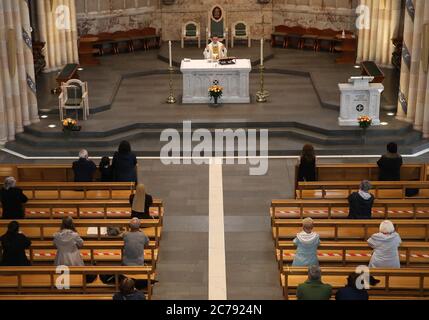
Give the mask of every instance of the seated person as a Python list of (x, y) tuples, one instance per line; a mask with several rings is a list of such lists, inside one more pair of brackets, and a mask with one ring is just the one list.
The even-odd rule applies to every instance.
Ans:
[(401, 167), (403, 163), (403, 159), (398, 153), (398, 147), (396, 143), (392, 142), (387, 145), (387, 153), (380, 158), (377, 163), (379, 170), (379, 181), (400, 181), (400, 175)]
[(132, 213), (131, 217), (133, 218), (135, 217), (139, 219), (152, 219), (152, 216), (150, 214), (150, 208), (153, 203), (153, 199), (151, 195), (145, 193), (145, 186), (142, 184), (138, 184), (136, 188), (136, 194), (131, 194), (129, 200), (132, 207)]
[(74, 181), (77, 182), (92, 182), (93, 180), (94, 172), (95, 174), (97, 168), (93, 161), (89, 160), (88, 158), (88, 154), (87, 150), (84, 149), (79, 152), (79, 160), (74, 162), (73, 163), (72, 167), (74, 174)]
[(146, 300), (145, 296), (142, 292), (137, 290), (135, 286), (135, 281), (132, 279), (128, 278), (124, 278), (121, 282), (119, 289), (120, 289), (120, 292), (114, 294), (113, 299), (114, 300)]
[(16, 187), (16, 182), (15, 178), (11, 177), (7, 177), (4, 182), (4, 186), (0, 191), (0, 199), (2, 206), (3, 211), (2, 216), (3, 219), (11, 220), (24, 219), (25, 217), (25, 211), (23, 206), (28, 200), (27, 196), (23, 192), (21, 189)]
[(311, 144), (307, 144), (303, 146), (298, 173), (298, 181), (316, 181), (316, 160), (314, 148)]
[(321, 270), (319, 266), (310, 266), (308, 269), (308, 280), (304, 283), (299, 285), (297, 289), (297, 300), (330, 300), (332, 293), (332, 285), (322, 283), (321, 278)]
[(84, 262), (80, 253), (79, 249), (83, 247), (83, 239), (80, 237), (75, 228), (72, 217), (67, 216), (63, 218), (60, 231), (54, 234), (54, 238), (53, 241), (57, 251), (55, 259), (55, 265), (57, 266), (61, 265), (68, 266), (84, 266)]
[(341, 300), (358, 301), (369, 300), (369, 296), (367, 290), (363, 288), (362, 289), (358, 289), (357, 284), (358, 279), (360, 275), (356, 273), (353, 273), (347, 277), (347, 285), (344, 287), (338, 290), (336, 294), (336, 300)]
[(360, 187), (358, 192), (354, 192), (348, 197), (349, 207), (349, 214), (348, 219), (371, 219), (372, 212), (372, 208), (374, 201), (374, 196), (369, 193), (371, 186), (370, 182), (365, 180), (361, 182)]
[(101, 178), (100, 181), (103, 182), (112, 182), (113, 180), (112, 168), (110, 164), (110, 158), (108, 157), (103, 157), (100, 162), (99, 167), (100, 174)]
[(319, 265), (317, 254), (317, 249), (320, 244), (320, 237), (318, 233), (313, 232), (313, 221), (310, 217), (303, 220), (303, 231), (297, 234), (296, 238), (293, 241), (297, 248), (295, 256), (293, 262), (292, 266), (296, 267), (300, 266), (304, 266)]
[(141, 224), (139, 218), (133, 218), (130, 223), (130, 231), (125, 233), (123, 237), (124, 241), (123, 258), (122, 264), (126, 266), (144, 266), (144, 249), (149, 243), (149, 239), (140, 229)]
[(13, 221), (8, 224), (8, 228), (6, 233), (0, 237), (0, 241), (2, 246), (3, 251), (3, 255), (2, 260), (0, 265), (5, 266), (30, 266), (31, 264), (26, 255), (26, 251), (31, 245), (31, 240), (23, 234), (19, 232), (19, 224), (17, 221)]
[(402, 241), (400, 235), (395, 231), (395, 227), (391, 221), (386, 220), (380, 224), (379, 233), (372, 235), (368, 241), (369, 246), (374, 249), (369, 265), (370, 268), (400, 268), (400, 261), (398, 249)]
[(224, 44), (220, 42), (218, 37), (214, 36), (211, 43), (207, 45), (207, 46), (204, 52), (204, 58), (207, 60), (215, 60), (222, 59), (227, 57), (227, 50), (224, 45)]

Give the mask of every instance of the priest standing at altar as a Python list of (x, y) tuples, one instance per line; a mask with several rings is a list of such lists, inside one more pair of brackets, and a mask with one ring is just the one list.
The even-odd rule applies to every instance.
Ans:
[(215, 60), (222, 59), (227, 57), (227, 50), (224, 44), (220, 42), (218, 37), (212, 37), (212, 42), (208, 45), (204, 51), (204, 58), (206, 59)]

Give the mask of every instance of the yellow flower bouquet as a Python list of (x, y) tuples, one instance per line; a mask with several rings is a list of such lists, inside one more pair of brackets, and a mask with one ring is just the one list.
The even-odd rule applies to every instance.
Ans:
[(64, 131), (65, 130), (73, 130), (77, 125), (77, 121), (73, 119), (69, 118), (65, 118), (62, 123)]
[(371, 118), (368, 116), (361, 116), (357, 119), (359, 124), (359, 125), (362, 129), (366, 129), (370, 127), (372, 123), (372, 118)]

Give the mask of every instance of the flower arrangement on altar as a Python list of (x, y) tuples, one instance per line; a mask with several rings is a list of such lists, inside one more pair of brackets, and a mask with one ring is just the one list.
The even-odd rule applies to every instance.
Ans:
[(360, 128), (365, 129), (366, 129), (370, 127), (372, 123), (372, 118), (368, 116), (361, 116), (357, 119), (359, 124)]
[(217, 104), (218, 99), (222, 96), (223, 92), (223, 87), (219, 85), (219, 83), (216, 79), (213, 83), (213, 85), (209, 87), (208, 92), (210, 99), (213, 99), (215, 104)]
[(77, 124), (77, 120), (75, 120), (71, 118), (64, 119), (62, 123), (64, 132), (65, 130), (74, 131), (78, 128)]

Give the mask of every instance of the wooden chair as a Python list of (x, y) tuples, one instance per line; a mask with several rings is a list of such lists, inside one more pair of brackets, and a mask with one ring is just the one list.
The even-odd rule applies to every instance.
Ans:
[(64, 113), (68, 110), (76, 110), (76, 120), (77, 118), (77, 110), (82, 110), (83, 114), (83, 120), (87, 120), (89, 113), (88, 82), (83, 82), (77, 79), (72, 79), (62, 84), (61, 89), (61, 93), (59, 97), (59, 108), (60, 120), (63, 121), (64, 119)]
[(239, 21), (232, 25), (231, 44), (231, 46), (233, 49), (235, 40), (243, 40), (247, 41), (248, 46), (250, 49), (251, 45), (251, 40), (250, 29), (247, 24), (243, 21)]
[(197, 41), (198, 48), (202, 47), (201, 46), (201, 42), (200, 27), (199, 23), (193, 21), (189, 21), (185, 23), (184, 23), (182, 27), (181, 48), (184, 48), (185, 42), (186, 41)]

